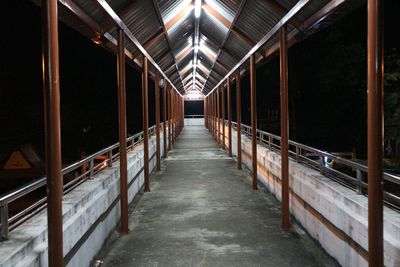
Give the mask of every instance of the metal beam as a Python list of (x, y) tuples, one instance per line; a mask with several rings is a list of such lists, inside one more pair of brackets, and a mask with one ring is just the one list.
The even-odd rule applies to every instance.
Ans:
[(202, 7), (207, 12), (222, 24), (227, 28), (230, 29), (231, 27), (231, 22), (227, 19), (224, 16), (211, 6), (205, 3), (204, 3)]
[(234, 26), (231, 30), (232, 32), (233, 33), (248, 44), (251, 47), (255, 46), (257, 44), (252, 40), (244, 33), (238, 28)]
[[(143, 45), (144, 48), (147, 49), (156, 42), (162, 37), (164, 36), (164, 31), (161, 29), (158, 31), (149, 38), (148, 39)], [(132, 54), (132, 58), (136, 58), (140, 55), (140, 51), (139, 50), (135, 50)]]
[[(118, 14), (118, 16), (122, 18), (126, 16), (129, 12), (131, 12), (133, 8), (134, 8), (138, 1), (139, 0), (130, 0), (128, 4), (121, 8), (117, 10), (116, 9), (116, 14)], [(104, 27), (104, 32), (109, 32), (114, 26), (115, 28), (115, 23), (113, 19), (114, 18), (108, 17), (102, 24), (103, 29)]]
[(47, 206), (48, 240), (48, 258), (49, 266), (64, 266), (63, 251), (63, 232), (62, 209), (63, 181), (63, 177), (61, 171), (62, 164), (61, 151), (60, 102), (59, 57), (58, 24), (57, 0), (42, 0), (42, 51), (44, 100), (45, 110), (44, 114), (45, 118), (45, 139), (46, 161)]
[(193, 47), (189, 46), (185, 49), (185, 50), (178, 54), (175, 59), (176, 59), (176, 63), (178, 63), (188, 55), (190, 54), (190, 53), (193, 49)]
[(171, 53), (171, 55), (175, 63), (176, 69), (177, 72), (179, 69), (175, 59), (175, 55), (173, 51), (167, 30), (161, 15), (159, 7), (158, 2), (157, 0), (152, 0), (153, 6), (158, 18), (160, 24), (164, 32), (165, 36), (167, 40), (168, 46)]
[(113, 19), (116, 25), (122, 29), (123, 29), (126, 35), (129, 39), (141, 52), (150, 62), (163, 76), (170, 84), (173, 89), (180, 95), (182, 94), (179, 91), (169, 79), (162, 70), (159, 66), (143, 47), (140, 43), (121, 19), (110, 6), (106, 0), (95, 0), (102, 8), (106, 13), (109, 16)]
[[(281, 17), (285, 16), (288, 12), (287, 10), (274, 0), (263, 0), (273, 11), (275, 13), (279, 16)], [(289, 20), (289, 24), (301, 31), (303, 30), (303, 23), (298, 19), (294, 16)]]
[(186, 16), (193, 10), (194, 6), (191, 4), (190, 4), (187, 6), (178, 13), (171, 19), (165, 24), (165, 30), (167, 31), (172, 28), (172, 27), (176, 25), (177, 21), (178, 22)]
[[(209, 74), (203, 87), (202, 90), (203, 92), (206, 83), (208, 82), (208, 77), (210, 77), (212, 71), (218, 59), (227, 40), (232, 29), (236, 22), (244, 7), (246, 3), (246, 0), (243, 0), (241, 3), (239, 8), (235, 16), (235, 17), (231, 23), (229, 21), (229, 23), (228, 27), (227, 25), (228, 31), (220, 47), (214, 63), (210, 70)], [(210, 9), (209, 13), (210, 12), (213, 12), (217, 17), (215, 18), (219, 17), (218, 12)], [(219, 16), (223, 17), (222, 15)]]

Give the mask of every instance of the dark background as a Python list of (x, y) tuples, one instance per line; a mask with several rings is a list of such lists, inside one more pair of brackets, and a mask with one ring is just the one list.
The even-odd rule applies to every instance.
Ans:
[(204, 101), (185, 101), (184, 109), (185, 113), (185, 115), (204, 115)]
[[(289, 49), (290, 138), (308, 145), (333, 152), (344, 151), (356, 151), (360, 158), (365, 157), (366, 149), (366, 6), (364, 5), (333, 24)], [(65, 165), (78, 160), (82, 154), (89, 154), (117, 142), (118, 134), (116, 57), (77, 32), (60, 22), (59, 26), (62, 133), (62, 154)], [(31, 144), (44, 159), (44, 145), (43, 100), (41, 74), (41, 16), (39, 8), (27, 0), (16, 0), (3, 3), (2, 14), (11, 14), (15, 17), (11, 20), (6, 16), (2, 16), (3, 34), (0, 43), (2, 54), (0, 58), (0, 164), (8, 157), (10, 150), (24, 144)], [(279, 64), (278, 55), (269, 57), (267, 62), (257, 67), (257, 94), (258, 128), (279, 134)], [(127, 65), (127, 115), (128, 133), (131, 135), (142, 130), (140, 75), (138, 71)], [(400, 1), (390, 0), (385, 2), (385, 55), (394, 57), (389, 67), (396, 71), (399, 55), (399, 40), (397, 15), (400, 10)], [(249, 77), (245, 76), (241, 81), (242, 91), (242, 117), (245, 124), (250, 124)], [(149, 86), (149, 125), (154, 125), (154, 84), (150, 79)], [(186, 114), (202, 112), (203, 102), (185, 104)], [(393, 110), (400, 103), (398, 95), (398, 80), (394, 79), (390, 86), (394, 93)], [(235, 86), (233, 85), (232, 95), (233, 121), (236, 117)], [(394, 135), (398, 134), (398, 121), (394, 119)]]

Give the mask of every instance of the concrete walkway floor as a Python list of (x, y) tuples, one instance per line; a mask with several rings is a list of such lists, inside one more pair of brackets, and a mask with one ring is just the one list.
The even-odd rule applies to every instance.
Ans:
[(104, 261), (103, 266), (309, 266), (337, 266), (333, 260), (298, 227), (294, 226), (290, 232), (280, 230), (280, 206), (276, 199), (264, 190), (252, 191), (249, 173), (237, 170), (235, 161), (228, 157), (226, 151), (219, 147), (206, 129), (200, 126), (186, 126), (179, 137), (168, 157), (164, 162), (161, 173), (153, 173), (151, 179), (151, 192), (145, 194), (131, 206), (130, 223), (130, 234), (111, 239), (100, 254)]

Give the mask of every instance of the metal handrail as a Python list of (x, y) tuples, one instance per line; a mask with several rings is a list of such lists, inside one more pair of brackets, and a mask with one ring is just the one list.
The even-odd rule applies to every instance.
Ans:
[[(0, 226), (1, 230), (0, 236), (0, 240), (7, 240), (9, 232), (23, 222), (30, 218), (45, 207), (46, 207), (46, 196), (18, 213), (9, 218), (9, 204), (46, 185), (46, 177), (43, 176), (30, 183), (23, 186), (1, 196), (0, 197), (0, 216), (1, 222)], [(119, 158), (119, 143), (116, 143), (99, 151), (62, 169), (62, 173), (63, 177), (78, 169), (84, 169), (83, 173), (74, 178), (63, 186), (63, 194), (66, 194), (88, 179), (92, 179), (93, 175), (108, 167), (112, 167), (113, 162)], [(143, 131), (142, 131), (126, 139), (128, 151), (130, 151), (139, 143), (143, 141)], [(156, 135), (156, 126), (154, 125), (148, 129), (149, 136)], [(99, 163), (94, 161), (105, 154), (107, 158)], [(160, 123), (160, 132), (163, 128), (163, 123)]]
[[(359, 194), (366, 195), (368, 166), (315, 148), (289, 140), (289, 156), (296, 161), (317, 170), (323, 175), (336, 181), (354, 190)], [(280, 152), (280, 136), (275, 135), (261, 130), (257, 129), (257, 139), (258, 143), (272, 150)], [(384, 190), (384, 198), (386, 204), (396, 209), (400, 209), (400, 197)], [(400, 185), (400, 177), (391, 173), (384, 172), (384, 180), (395, 184)], [(251, 127), (241, 123), (241, 133), (249, 137), (252, 136)], [(329, 164), (329, 162), (333, 163), (340, 164), (341, 169), (339, 170)], [(232, 122), (232, 126), (236, 131), (237, 127), (237, 122)], [(225, 125), (228, 125), (227, 120)]]
[(204, 118), (204, 115), (185, 115), (184, 118)]

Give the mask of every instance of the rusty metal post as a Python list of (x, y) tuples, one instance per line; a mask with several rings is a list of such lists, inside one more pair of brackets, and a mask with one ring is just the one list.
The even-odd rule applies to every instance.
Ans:
[(214, 120), (214, 137), (216, 141), (217, 139), (217, 91), (216, 91), (212, 94), (214, 95), (213, 100), (214, 117), (213, 122)]
[(182, 120), (181, 127), (183, 131), (184, 123), (184, 97), (181, 97), (181, 122)]
[(237, 112), (237, 166), (240, 171), (242, 169), (241, 150), (241, 93), (240, 74), (240, 69), (237, 73), (236, 78), (236, 92)]
[(119, 142), (120, 150), (119, 148), (120, 156), (120, 197), (121, 219), (120, 231), (125, 234), (129, 232), (128, 225), (128, 198), (127, 165), (127, 137), (126, 114), (126, 81), (125, 58), (125, 49), (124, 45), (125, 35), (122, 29), (118, 29), (118, 52), (117, 56), (118, 62), (118, 107), (119, 129)]
[(164, 79), (163, 88), (163, 150), (164, 158), (167, 158), (167, 118), (167, 86), (166, 79)]
[(182, 131), (184, 122), (184, 114), (183, 112), (184, 98), (182, 97), (179, 98), (180, 104), (180, 119), (181, 123), (180, 124), (180, 129), (181, 127), (180, 131)]
[(174, 113), (175, 109), (174, 104), (174, 91), (171, 87), (171, 92), (170, 96), (171, 100), (170, 99), (171, 103), (171, 142), (172, 146), (174, 144), (175, 136), (175, 122)]
[(177, 123), (177, 137), (180, 133), (180, 126), (181, 122), (180, 113), (180, 98), (178, 94), (176, 94), (177, 111), (177, 117), (176, 115)]
[(214, 134), (214, 97), (212, 93), (209, 97), (210, 97), (210, 120), (211, 132), (213, 136)]
[(142, 81), (142, 102), (143, 122), (143, 126), (144, 148), (144, 189), (145, 193), (150, 191), (149, 172), (149, 145), (148, 122), (148, 61), (146, 57), (143, 58)]
[(171, 89), (171, 119), (172, 127), (171, 125), (172, 135), (171, 134), (172, 141), (172, 145), (174, 144), (175, 140), (175, 109), (174, 98), (175, 94), (174, 90)]
[(45, 138), (46, 160), (47, 190), (48, 206), (47, 205), (48, 239), (48, 256), (49, 266), (64, 266), (63, 251), (63, 232), (62, 211), (63, 177), (61, 172), (62, 164), (61, 151), (60, 108), (59, 52), (58, 37), (58, 27), (57, 0), (42, 0), (42, 60), (44, 100), (45, 112)]
[(221, 125), (221, 117), (220, 96), (220, 90), (217, 89), (216, 91), (217, 93), (217, 120), (218, 124), (217, 135), (217, 140), (218, 144), (220, 144), (221, 130), (220, 123)]
[(256, 98), (256, 82), (255, 61), (255, 57), (253, 53), (250, 57), (250, 91), (251, 97), (250, 95), (251, 101), (251, 119), (252, 141), (252, 187), (255, 191), (256, 190), (258, 189), (257, 182), (257, 121)]
[(368, 237), (369, 259), (369, 266), (379, 267), (384, 266), (383, 227), (383, 128), (383, 87), (384, 60), (383, 49), (383, 1), (377, 0), (368, 0), (368, 97)]
[(175, 143), (177, 134), (177, 114), (176, 97), (176, 93), (177, 92), (173, 91), (172, 99), (173, 103), (172, 105), (173, 111), (173, 128), (174, 132), (173, 137), (173, 144)]
[(222, 146), (224, 150), (225, 148), (225, 96), (224, 87), (225, 86), (221, 85), (221, 91), (222, 105), (222, 117)]
[(227, 103), (228, 121), (228, 153), (229, 157), (232, 157), (232, 127), (232, 119), (231, 100), (231, 80), (229, 76), (227, 79)]
[(210, 104), (210, 96), (208, 96), (207, 99), (207, 127), (209, 131), (211, 130), (210, 119), (210, 111), (211, 113)]
[(171, 114), (171, 87), (169, 87), (168, 94), (168, 149), (171, 150), (172, 148), (172, 131)]
[(156, 115), (156, 165), (157, 171), (160, 171), (161, 169), (160, 163), (161, 159), (160, 146), (160, 109), (159, 84), (159, 73), (157, 69), (155, 72), (155, 97), (156, 105), (155, 109)]
[(206, 96), (203, 101), (203, 107), (204, 121), (204, 125), (207, 129), (208, 128), (207, 125), (207, 114), (206, 116), (207, 110), (207, 103)]
[(281, 192), (282, 200), (281, 204), (282, 220), (282, 229), (289, 229), (290, 225), (289, 216), (289, 150), (288, 138), (289, 134), (288, 97), (288, 71), (287, 48), (287, 29), (285, 25), (280, 31), (280, 94), (281, 122), (281, 175), (282, 183)]

